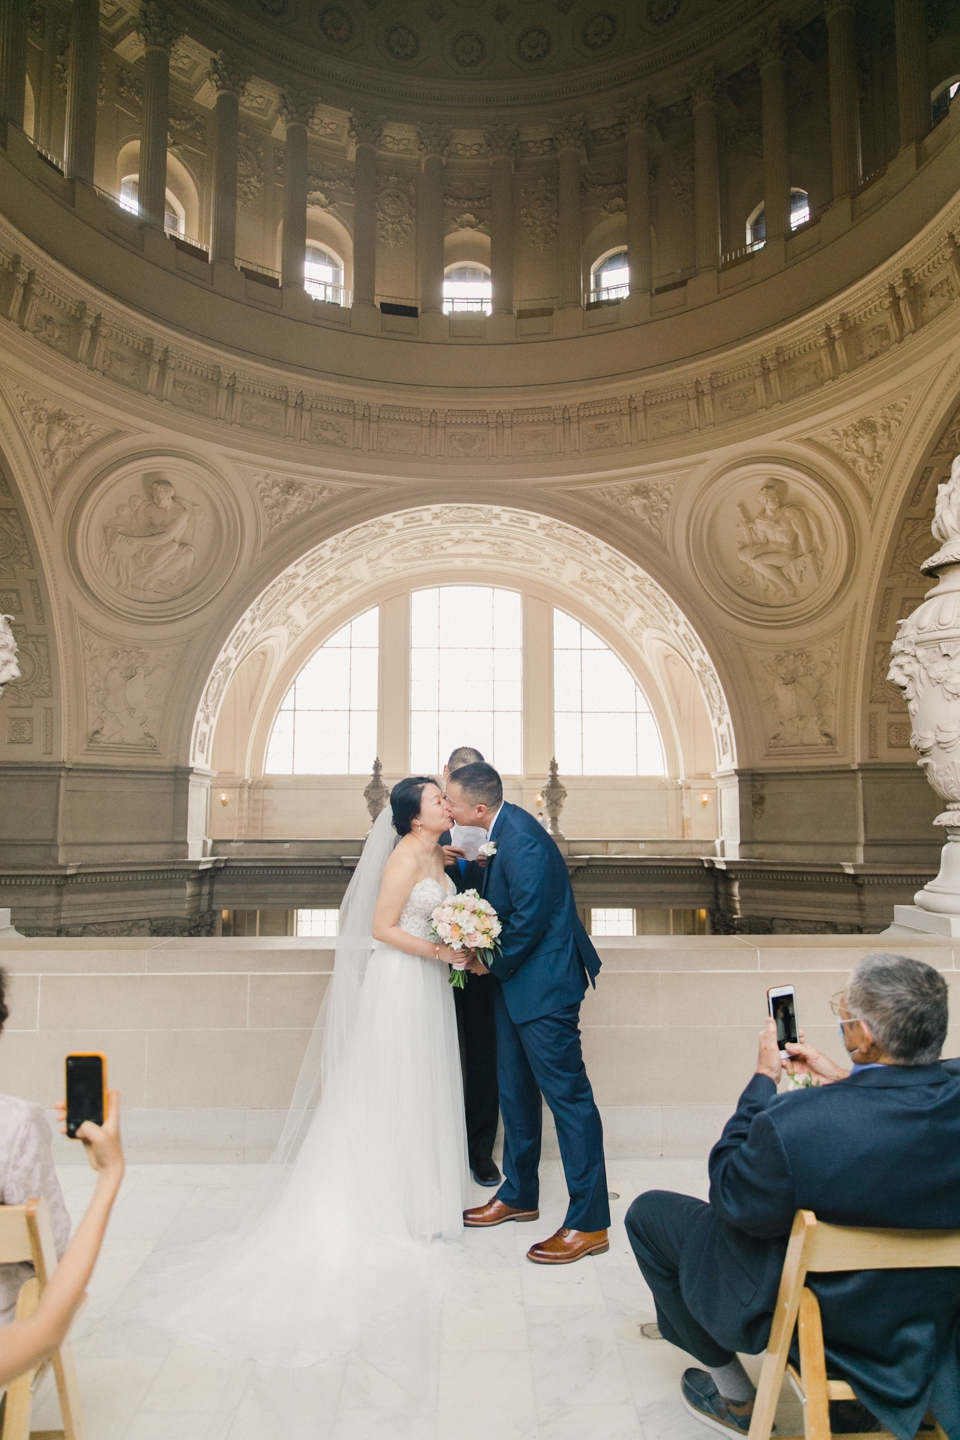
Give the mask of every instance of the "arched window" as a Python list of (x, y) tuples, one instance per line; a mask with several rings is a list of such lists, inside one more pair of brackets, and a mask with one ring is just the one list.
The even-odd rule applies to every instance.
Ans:
[[(791, 191), (790, 220), (791, 232), (806, 223), (810, 218), (809, 196), (805, 190), (793, 187)], [(746, 245), (759, 245), (765, 242), (766, 235), (765, 218), (765, 206), (762, 201), (751, 214), (746, 223)]]
[(597, 300), (623, 298), (629, 294), (629, 272), (627, 264), (627, 249), (623, 248), (608, 255), (594, 266), (591, 276), (591, 300)]
[(931, 120), (933, 125), (937, 124), (948, 114), (954, 98), (960, 90), (960, 75), (956, 75), (941, 83), (932, 93), (931, 100)]
[(265, 766), (267, 774), (369, 774), (377, 753), (379, 622), (379, 608), (373, 608), (344, 626), (329, 639), (300, 672), (283, 701), (271, 735)]
[(304, 287), (314, 298), (337, 304), (345, 304), (343, 287), (344, 269), (342, 261), (331, 251), (313, 242), (307, 242), (304, 269)]
[(413, 592), (411, 608), (411, 768), (414, 773), (438, 773), (452, 750), (463, 743), (477, 747), (502, 773), (522, 774), (522, 606), (520, 593), (503, 589), (472, 585), (440, 587)]
[[(185, 235), (185, 209), (168, 188), (165, 193), (164, 227), (167, 232), (179, 235)], [(130, 175), (121, 180), (119, 202), (120, 207), (136, 215), (140, 214), (138, 194), (138, 175)]]
[(666, 768), (662, 740), (648, 701), (625, 665), (598, 635), (559, 609), (554, 609), (554, 692), (555, 754), (561, 772), (570, 775), (633, 775), (664, 776)]
[(492, 300), (492, 284), (490, 270), (485, 266), (475, 263), (459, 263), (445, 269), (443, 287), (443, 310), (446, 314), (464, 312), (490, 313)]

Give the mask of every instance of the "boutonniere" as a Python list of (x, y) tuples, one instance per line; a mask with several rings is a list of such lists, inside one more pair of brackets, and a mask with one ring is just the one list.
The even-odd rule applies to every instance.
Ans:
[(489, 841), (478, 847), (478, 856), (487, 859), (492, 858), (497, 852), (497, 842)]

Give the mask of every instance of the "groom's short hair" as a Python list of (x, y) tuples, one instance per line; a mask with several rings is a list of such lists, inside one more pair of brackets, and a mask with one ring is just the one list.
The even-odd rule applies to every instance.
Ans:
[(462, 746), (455, 749), (451, 754), (448, 761), (448, 768), (451, 774), (458, 769), (472, 765), (484, 763), (484, 757), (475, 747)]
[(500, 774), (490, 765), (482, 761), (462, 766), (450, 774), (450, 780), (458, 784), (466, 797), (474, 804), (483, 804), (490, 810), (501, 804), (503, 799), (503, 789)]

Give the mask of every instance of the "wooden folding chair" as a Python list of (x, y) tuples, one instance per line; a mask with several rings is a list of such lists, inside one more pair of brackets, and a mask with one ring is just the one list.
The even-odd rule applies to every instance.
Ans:
[[(87, 1440), (75, 1367), (69, 1340), (65, 1340), (50, 1361), (54, 1371), (63, 1423), (61, 1430), (30, 1431), (30, 1418), (33, 1394), (47, 1365), (41, 1365), (14, 1380), (7, 1388), (0, 1440)], [(15, 1318), (27, 1319), (36, 1308), (44, 1288), (57, 1265), (57, 1257), (46, 1201), (40, 1197), (20, 1206), (0, 1206), (0, 1264), (30, 1262), (36, 1274), (21, 1287)]]
[[(829, 1401), (857, 1399), (847, 1382), (827, 1379), (820, 1310), (816, 1295), (804, 1283), (807, 1273), (906, 1268), (960, 1267), (960, 1231), (928, 1231), (843, 1227), (819, 1222), (813, 1212), (800, 1209), (795, 1216), (782, 1271), (776, 1310), (763, 1363), (748, 1440), (769, 1440), (786, 1371), (804, 1407), (804, 1440), (831, 1440)], [(795, 1327), (798, 1331), (800, 1373), (788, 1360)], [(948, 1440), (943, 1429), (936, 1425), (936, 1440)], [(871, 1435), (846, 1436), (843, 1440), (871, 1440)], [(782, 1440), (802, 1440), (799, 1436)]]

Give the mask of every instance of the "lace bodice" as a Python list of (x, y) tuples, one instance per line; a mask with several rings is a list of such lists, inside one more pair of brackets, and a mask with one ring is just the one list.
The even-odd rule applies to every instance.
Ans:
[(404, 906), (399, 921), (399, 928), (409, 934), (426, 939), (430, 938), (430, 922), (433, 910), (449, 895), (455, 893), (455, 887), (449, 877), (444, 877), (443, 883), (431, 877), (426, 877), (415, 884)]

